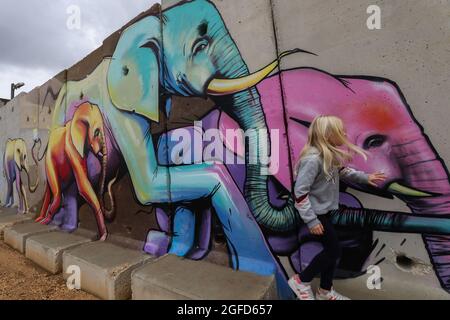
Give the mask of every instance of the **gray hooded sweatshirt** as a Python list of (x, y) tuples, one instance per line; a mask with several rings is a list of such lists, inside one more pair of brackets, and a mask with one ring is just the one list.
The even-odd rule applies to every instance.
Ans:
[(323, 169), (323, 162), (318, 149), (313, 147), (300, 161), (300, 163), (294, 188), (295, 200), (295, 206), (304, 222), (311, 228), (321, 223), (316, 216), (328, 213), (331, 210), (338, 209), (339, 199), (339, 178), (350, 184), (354, 183), (361, 184), (368, 184), (368, 174), (347, 167), (331, 169), (331, 176), (326, 175)]

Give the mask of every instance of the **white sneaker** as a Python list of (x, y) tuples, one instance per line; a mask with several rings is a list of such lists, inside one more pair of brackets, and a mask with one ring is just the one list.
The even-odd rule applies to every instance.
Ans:
[(342, 295), (337, 292), (332, 288), (330, 291), (327, 291), (319, 289), (316, 294), (316, 299), (319, 300), (352, 300), (347, 297)]
[(299, 300), (315, 300), (313, 292), (310, 283), (302, 283), (298, 275), (294, 275), (293, 277), (289, 279), (288, 283), (290, 287), (295, 293), (297, 296)]

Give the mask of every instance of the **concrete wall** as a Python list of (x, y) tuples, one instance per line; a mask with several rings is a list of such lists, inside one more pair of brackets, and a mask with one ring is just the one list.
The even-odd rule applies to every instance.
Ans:
[[(214, 0), (214, 4), (239, 52), (236, 56), (242, 58), (250, 72), (256, 72), (274, 60), (284, 51), (300, 48), (317, 54), (298, 53), (283, 57), (278, 68), (266, 79), (257, 85), (256, 101), (261, 100), (265, 126), (280, 133), (278, 144), (271, 144), (272, 153), (278, 152), (279, 169), (269, 179), (270, 188), (266, 192), (272, 202), (282, 208), (292, 189), (295, 163), (306, 140), (307, 125), (318, 114), (333, 114), (341, 117), (346, 124), (350, 140), (371, 153), (367, 163), (356, 158), (350, 166), (365, 171), (383, 170), (388, 176), (388, 182), (376, 190), (359, 185), (342, 189), (341, 205), (359, 208), (359, 218), (373, 213), (365, 209), (377, 209), (403, 217), (402, 224), (372, 225), (362, 229), (352, 226), (338, 226), (344, 250), (337, 273), (339, 277), (354, 278), (365, 272), (370, 265), (377, 264), (394, 278), (399, 275), (419, 284), (449, 290), (450, 274), (448, 267), (450, 240), (448, 236), (426, 236), (427, 233), (449, 234), (441, 220), (420, 221), (419, 229), (412, 230), (407, 223), (419, 214), (436, 219), (450, 212), (449, 202), (450, 186), (447, 168), (450, 157), (448, 146), (448, 85), (450, 40), (449, 5), (444, 1), (340, 1), (248, 0), (244, 1)], [(134, 104), (141, 91), (138, 81), (116, 93), (128, 102), (121, 108), (109, 95), (112, 91), (104, 85), (111, 57), (124, 49), (134, 54), (129, 42), (121, 42), (127, 35), (128, 27), (139, 29), (141, 18), (164, 15), (164, 24), (154, 26), (152, 33), (165, 53), (169, 68), (161, 69), (155, 64), (148, 67), (124, 63), (125, 77), (146, 68), (152, 75), (162, 71), (164, 78), (169, 78), (175, 61), (182, 61), (178, 54), (193, 44), (184, 40), (190, 29), (184, 28), (174, 35), (180, 21), (194, 21), (203, 9), (190, 10), (190, 5), (168, 0), (162, 3), (162, 14), (157, 6), (142, 14), (104, 41), (104, 45), (78, 63), (29, 93), (20, 95), (0, 109), (0, 148), (4, 149), (7, 138), (24, 138), (31, 153), (35, 129), (45, 147), (51, 126), (61, 126), (70, 121), (76, 106), (86, 101), (99, 105), (111, 134), (107, 138), (113, 159), (107, 169), (109, 181), (120, 168), (117, 182), (113, 186), (117, 214), (114, 222), (107, 224), (109, 233), (141, 241), (145, 252), (158, 255), (167, 252), (224, 263), (229, 261), (215, 258), (217, 254), (253, 258), (257, 262), (240, 268), (262, 273), (263, 251), (253, 250), (263, 241), (256, 236), (245, 240), (227, 229), (222, 213), (227, 211), (228, 201), (217, 206), (217, 194), (199, 197), (195, 190), (205, 186), (212, 173), (206, 169), (201, 177), (179, 184), (176, 175), (184, 172), (185, 166), (170, 172), (156, 190), (152, 189), (155, 179), (147, 176), (145, 155), (126, 142), (142, 141), (142, 150), (154, 149), (160, 165), (174, 165), (165, 150), (175, 148), (165, 138), (185, 127), (194, 136), (194, 121), (203, 119), (204, 129), (217, 128), (223, 131), (242, 126), (232, 100), (187, 93), (181, 89), (173, 95), (171, 111), (166, 110), (167, 99), (177, 88), (168, 89), (162, 85), (157, 107), (147, 101), (144, 109), (160, 116), (151, 118), (150, 136), (140, 136), (147, 126), (138, 121), (127, 127), (125, 117), (118, 121), (112, 110), (129, 108), (127, 103)], [(258, 221), (271, 252), (280, 257), (285, 271), (290, 275), (303, 269), (321, 248), (318, 243), (311, 242), (301, 245), (308, 233), (304, 225), (297, 232), (290, 229), (275, 232)], [(258, 217), (257, 210), (249, 200), (244, 204), (244, 183), (248, 172), (245, 165), (227, 165), (227, 170), (218, 174), (228, 176), (222, 184), (244, 217), (247, 211)], [(73, 214), (78, 218), (80, 227), (97, 230), (97, 223), (90, 207), (78, 196), (75, 212), (57, 211), (56, 221)], [(372, 4), (380, 6), (382, 26), (381, 30), (368, 30), (366, 9)], [(42, 183), (37, 192), (29, 197), (33, 214), (40, 211), (44, 188)], [(87, 172), (90, 182), (97, 188), (100, 164), (91, 157), (91, 166)], [(193, 84), (206, 73), (192, 66), (181, 71)], [(394, 193), (393, 182), (408, 185), (416, 197)], [(250, 235), (256, 223), (244, 218), (236, 227), (247, 226)], [(3, 202), (6, 196), (5, 179), (0, 176), (0, 195)], [(47, 179), (42, 161), (38, 171), (42, 182)], [(179, 21), (170, 20), (171, 12), (178, 11)], [(233, 245), (238, 245), (237, 249), (225, 244), (224, 233)], [(301, 240), (284, 242), (278, 239), (292, 237)], [(411, 143), (416, 151), (400, 147)], [(108, 83), (120, 82), (117, 74)], [(138, 184), (139, 177), (147, 178), (146, 183)], [(209, 7), (208, 1), (196, 0), (193, 5), (200, 2)], [(32, 166), (31, 170), (33, 179), (38, 168)], [(161, 192), (161, 198), (155, 197), (154, 192)], [(199, 64), (205, 67), (209, 62), (205, 60)], [(143, 201), (144, 196), (150, 196), (150, 201)]]
[(5, 105), (9, 100), (7, 99), (1, 99), (0, 97), (0, 107)]

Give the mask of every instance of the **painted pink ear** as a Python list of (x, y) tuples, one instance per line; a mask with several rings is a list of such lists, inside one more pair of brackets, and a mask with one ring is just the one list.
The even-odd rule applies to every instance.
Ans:
[[(219, 120), (219, 129), (224, 141), (226, 148), (241, 157), (245, 157), (244, 137), (241, 131), (236, 131), (241, 128), (236, 121), (235, 121), (229, 116), (222, 111)], [(236, 136), (240, 137), (234, 141), (230, 133), (227, 138), (226, 130), (233, 130), (233, 132), (240, 133)]]

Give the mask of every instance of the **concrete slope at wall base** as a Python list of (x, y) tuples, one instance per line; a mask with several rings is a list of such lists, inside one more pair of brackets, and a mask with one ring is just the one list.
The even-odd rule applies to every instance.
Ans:
[[(129, 249), (134, 250), (142, 251), (145, 245), (145, 241), (140, 241), (132, 238), (121, 236), (114, 234), (108, 234), (108, 243), (115, 244), (121, 247)], [(72, 234), (81, 236), (90, 239), (94, 241), (98, 240), (98, 232), (83, 228), (77, 228)]]
[(5, 207), (1, 206), (1, 203), (0, 205), (0, 217), (8, 215), (17, 215), (17, 208)]
[(275, 280), (273, 276), (265, 277), (251, 273), (234, 271), (230, 268), (202, 261), (195, 261), (171, 255), (166, 255), (135, 270), (132, 275), (132, 289), (133, 299), (138, 300), (252, 300), (259, 300), (276, 299), (277, 295)]
[(26, 240), (26, 247), (25, 254), (27, 258), (31, 260), (44, 269), (53, 274), (57, 274), (62, 272), (62, 258), (63, 252), (81, 245), (92, 241), (91, 239), (77, 235), (57, 231), (44, 234), (35, 235), (30, 237)]
[[(73, 249), (68, 250), (63, 253), (63, 270), (67, 270), (69, 266), (79, 267), (81, 279), (80, 280), (81, 289), (103, 299), (114, 300), (125, 300), (131, 298), (131, 274), (133, 270), (152, 260), (152, 256), (144, 254), (139, 251), (127, 249), (108, 242), (96, 242), (84, 244)], [(71, 275), (64, 273), (64, 277), (67, 278)]]
[[(413, 275), (410, 273), (401, 271), (394, 265), (390, 263), (384, 263), (380, 265), (382, 282), (380, 288), (369, 289), (367, 283), (374, 279), (372, 274), (366, 274), (354, 279), (334, 280), (334, 288), (341, 293), (355, 300), (450, 300), (450, 295), (440, 288), (435, 279), (432, 279), (432, 275)], [(316, 278), (312, 286), (317, 286), (318, 281)], [(412, 277), (416, 277), (414, 281), (411, 280)]]
[(24, 215), (19, 215), (15, 213), (14, 214), (10, 212), (5, 212), (0, 215), (0, 240), (4, 240), (4, 232), (5, 228), (31, 221), (32, 219), (31, 215), (30, 214)]

